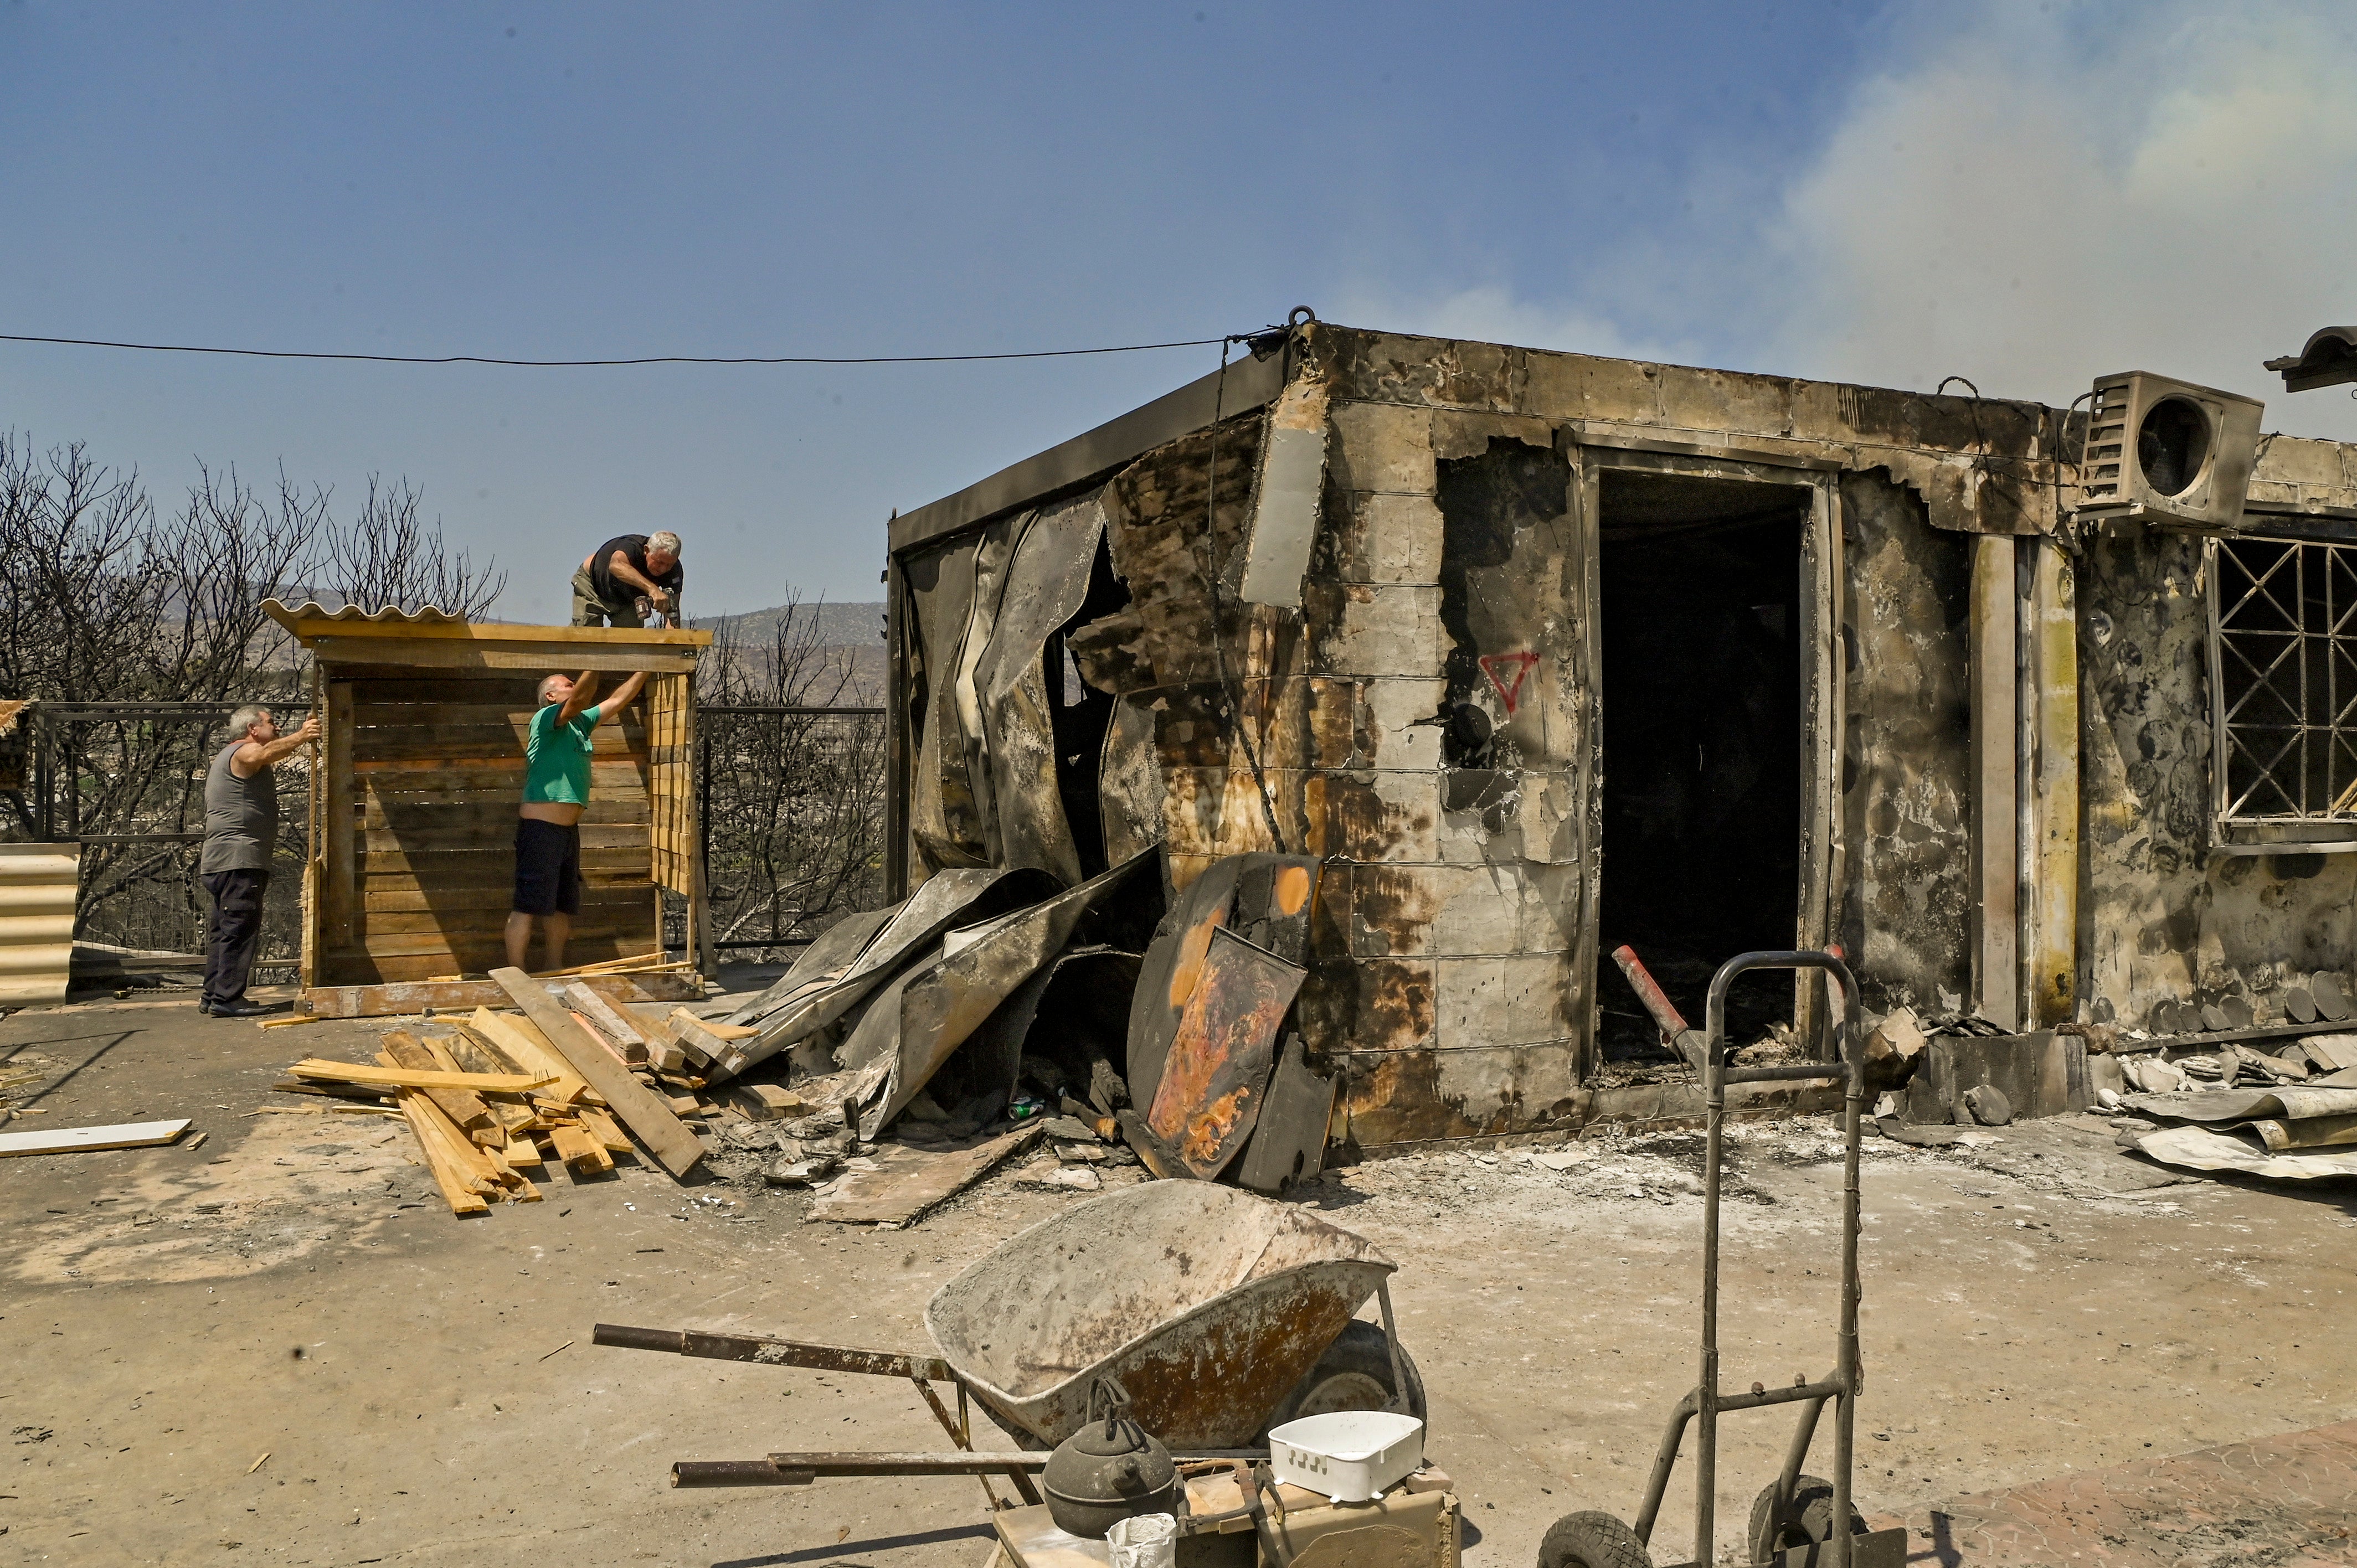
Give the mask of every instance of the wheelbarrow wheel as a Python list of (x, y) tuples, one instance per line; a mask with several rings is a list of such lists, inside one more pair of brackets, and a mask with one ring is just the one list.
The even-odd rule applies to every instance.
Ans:
[[(1266, 1424), (1272, 1428), (1297, 1418), (1344, 1411), (1373, 1411), (1387, 1408), (1396, 1393), (1388, 1341), (1380, 1325), (1353, 1319), (1275, 1409)], [(1399, 1360), (1406, 1381), (1405, 1412), (1422, 1421), (1426, 1417), (1426, 1392), (1414, 1360), (1403, 1346)]]
[(1570, 1513), (1556, 1521), (1544, 1535), (1538, 1552), (1537, 1568), (1653, 1568), (1648, 1549), (1625, 1522), (1608, 1513), (1591, 1510)]
[[(1827, 1542), (1834, 1533), (1834, 1488), (1829, 1481), (1803, 1474), (1797, 1478), (1789, 1508), (1780, 1518), (1776, 1505), (1776, 1486), (1772, 1482), (1754, 1499), (1749, 1538), (1752, 1563), (1772, 1563), (1783, 1551)], [(1867, 1534), (1867, 1521), (1854, 1505), (1850, 1510), (1850, 1534)]]

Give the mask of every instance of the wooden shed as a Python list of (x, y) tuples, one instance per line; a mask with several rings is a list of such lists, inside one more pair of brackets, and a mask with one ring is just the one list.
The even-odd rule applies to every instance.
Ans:
[(650, 671), (645, 690), (619, 720), (595, 732), (592, 800), (582, 820), (583, 901), (565, 955), (569, 968), (662, 953), (665, 893), (684, 901), (688, 967), (599, 983), (625, 1001), (700, 997), (693, 972), (706, 940), (694, 765), (693, 673), (709, 631), (607, 629), (468, 622), (439, 612), (266, 607), (314, 657), (314, 704), (326, 735), (320, 766), (314, 770), (302, 962), (306, 998), (315, 1014), (371, 1015), (506, 1002), (483, 974), (505, 961), (501, 936), (511, 906), (515, 826), (524, 778), (524, 741), (539, 681), (550, 674), (598, 671), (608, 690), (632, 671)]

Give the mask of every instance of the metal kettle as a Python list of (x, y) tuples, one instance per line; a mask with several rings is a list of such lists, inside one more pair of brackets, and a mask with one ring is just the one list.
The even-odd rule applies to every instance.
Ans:
[(1092, 1384), (1088, 1423), (1057, 1446), (1044, 1469), (1043, 1489), (1053, 1522), (1071, 1535), (1101, 1540), (1118, 1520), (1148, 1513), (1175, 1513), (1179, 1484), (1177, 1470), (1166, 1445), (1140, 1427), (1129, 1415), (1130, 1401), (1125, 1391), (1112, 1379), (1100, 1377)]

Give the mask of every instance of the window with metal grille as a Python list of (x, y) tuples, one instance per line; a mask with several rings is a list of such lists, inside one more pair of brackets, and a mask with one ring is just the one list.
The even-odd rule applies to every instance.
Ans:
[(2357, 820), (2357, 545), (2256, 539), (2218, 541), (2213, 553), (2212, 654), (2221, 817), (2230, 821)]

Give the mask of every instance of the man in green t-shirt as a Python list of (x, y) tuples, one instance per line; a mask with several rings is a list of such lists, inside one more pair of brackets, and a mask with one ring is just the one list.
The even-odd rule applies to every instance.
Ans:
[(534, 917), (544, 924), (547, 970), (562, 969), (572, 918), (579, 909), (580, 860), (578, 823), (591, 794), (591, 737), (596, 727), (616, 717), (644, 686), (646, 671), (632, 672), (605, 703), (596, 703), (597, 675), (585, 670), (579, 676), (551, 675), (542, 682), (526, 740), (527, 776), (515, 843), (516, 864), (513, 900), (503, 935), (509, 966), (523, 971)]

